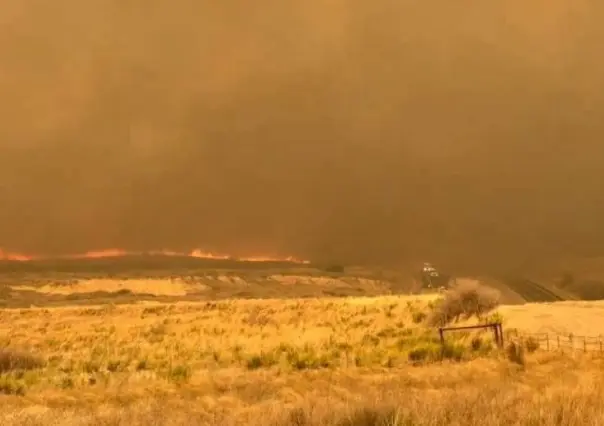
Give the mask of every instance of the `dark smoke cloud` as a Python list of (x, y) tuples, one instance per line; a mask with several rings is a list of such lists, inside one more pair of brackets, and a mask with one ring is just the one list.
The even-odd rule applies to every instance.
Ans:
[(350, 262), (393, 262), (425, 256), (448, 262), (510, 264), (546, 254), (604, 254), (603, 195), (604, 122), (603, 9), (599, 1), (531, 0), (504, 2), (450, 1), (246, 1), (70, 0), (1, 0), (0, 5), (0, 239), (2, 248), (19, 252), (53, 254), (113, 247), (128, 249), (190, 249), (196, 247), (242, 255), (271, 253)]

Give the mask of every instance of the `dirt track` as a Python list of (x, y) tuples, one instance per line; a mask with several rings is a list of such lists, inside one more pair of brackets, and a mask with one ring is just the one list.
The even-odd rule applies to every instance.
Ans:
[(577, 298), (572, 295), (564, 294), (558, 290), (532, 280), (522, 278), (508, 279), (497, 279), (486, 277), (478, 278), (459, 278), (455, 281), (459, 283), (467, 280), (474, 281), (478, 281), (482, 284), (498, 290), (501, 294), (502, 303), (509, 305), (513, 305), (538, 302), (553, 302), (567, 300), (576, 300)]
[(510, 279), (505, 281), (505, 284), (515, 292), (522, 296), (525, 301), (530, 302), (545, 302), (562, 301), (567, 299), (546, 286), (531, 280), (525, 279)]
[(559, 289), (527, 278), (505, 278), (507, 279), (496, 280), (492, 279), (480, 280), (485, 284), (498, 289), (502, 294), (505, 304), (515, 304), (541, 302), (552, 302), (570, 300), (578, 300), (579, 298), (574, 295)]

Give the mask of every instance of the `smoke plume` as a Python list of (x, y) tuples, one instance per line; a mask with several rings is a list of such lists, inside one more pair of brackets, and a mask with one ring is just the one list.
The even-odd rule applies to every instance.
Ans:
[(446, 1), (276, 0), (250, 1), (137, 0), (0, 0), (0, 247), (6, 251), (39, 254), (57, 254), (112, 248), (131, 250), (188, 250), (199, 248), (238, 255), (279, 254), (329, 261), (390, 263), (427, 257), (445, 262), (510, 264), (541, 256), (604, 254), (604, 167), (604, 73), (602, 49), (604, 12), (603, 2), (583, 0)]

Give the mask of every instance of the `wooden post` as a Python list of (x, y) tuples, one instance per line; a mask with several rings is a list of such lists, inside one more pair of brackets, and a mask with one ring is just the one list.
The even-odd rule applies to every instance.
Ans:
[(477, 329), (481, 329), (485, 330), (489, 328), (493, 330), (496, 342), (499, 347), (503, 346), (504, 339), (502, 325), (499, 323), (490, 323), (484, 324), (467, 326), (445, 327), (439, 327), (439, 339), (444, 351), (445, 342), (444, 331), (464, 330)]
[(439, 328), (439, 334), (441, 347), (440, 354), (440, 361), (442, 362), (444, 358), (445, 349), (445, 345), (444, 332), (443, 327)]
[(570, 334), (569, 335), (569, 342), (571, 350), (574, 350), (574, 346), (573, 337), (572, 333)]
[(494, 334), (494, 338), (497, 346), (499, 346), (499, 331), (497, 326), (495, 325), (493, 325), (489, 328), (491, 328)]
[(599, 338), (599, 346), (600, 354), (602, 354), (603, 348), (603, 344), (601, 336)]
[(560, 337), (558, 334), (557, 339), (558, 350), (562, 349), (561, 348), (560, 343)]
[(584, 337), (584, 346), (583, 344), (584, 348), (584, 351), (586, 354), (587, 350), (586, 337)]
[(550, 334), (546, 333), (546, 347), (548, 352), (550, 350), (550, 346), (549, 335)]

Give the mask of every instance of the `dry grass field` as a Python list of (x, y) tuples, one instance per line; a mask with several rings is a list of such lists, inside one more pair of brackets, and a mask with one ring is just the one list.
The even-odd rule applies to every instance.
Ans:
[[(204, 269), (175, 273), (173, 269), (130, 271), (111, 263), (93, 266), (98, 270), (63, 271), (54, 264), (32, 271), (6, 269), (0, 276), (0, 392), (0, 425), (23, 425), (249, 425), (298, 426), (475, 425), (604, 425), (604, 362), (596, 355), (573, 353), (562, 354), (520, 346), (497, 349), (489, 332), (450, 333), (443, 351), (430, 318), (437, 306), (439, 295), (402, 295), (413, 289), (402, 286), (395, 275), (358, 270), (332, 274), (310, 269), (276, 267), (267, 269)], [(515, 305), (500, 306), (494, 314), (503, 319), (506, 330), (601, 335), (604, 303), (571, 301), (545, 304), (523, 304), (504, 293), (503, 297)]]
[(130, 304), (144, 300), (169, 303), (179, 301), (212, 301), (230, 299), (282, 299), (320, 297), (372, 296), (413, 291), (412, 281), (406, 276), (402, 276), (395, 271), (376, 271), (354, 268), (346, 272), (329, 272), (313, 267), (277, 264), (261, 267), (256, 264), (241, 266), (229, 261), (207, 265), (202, 262), (182, 265), (177, 260), (169, 259), (167, 263), (158, 265), (148, 260), (121, 264), (116, 261), (103, 263), (99, 260), (80, 264), (58, 263), (25, 265), (0, 262), (0, 308), (20, 308), (34, 306), (45, 306), (86, 305), (103, 303)]
[[(440, 425), (604, 425), (604, 363), (595, 355), (522, 350), (497, 350), (488, 331), (449, 335), (443, 361), (437, 334), (425, 321), (434, 307), (437, 295), (353, 297), (325, 297), (284, 299), (136, 301), (137, 291), (171, 295), (191, 291), (190, 280), (175, 281), (130, 281), (129, 286), (101, 281), (74, 281), (70, 287), (15, 282), (13, 289), (44, 295), (128, 290), (131, 302), (68, 306), (46, 306), (0, 310), (0, 425), (254, 425), (334, 425), (339, 426)], [(529, 332), (580, 332), (593, 335), (601, 333), (604, 303), (563, 302), (552, 304), (503, 306), (498, 309), (506, 327)]]

